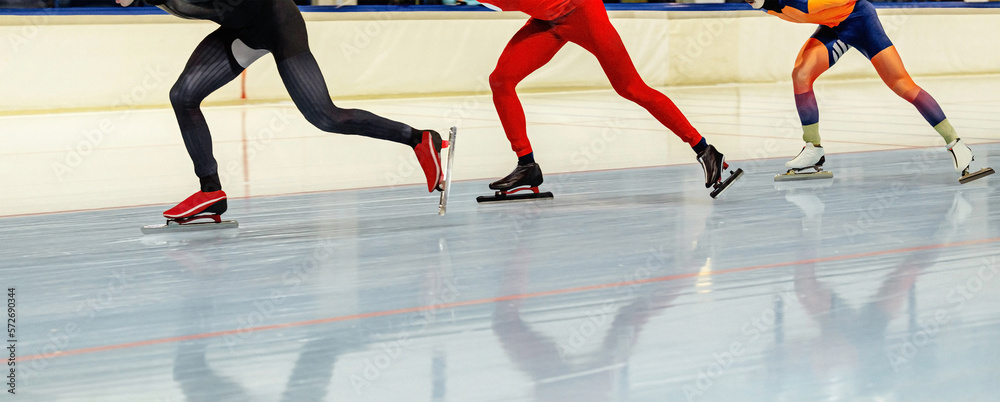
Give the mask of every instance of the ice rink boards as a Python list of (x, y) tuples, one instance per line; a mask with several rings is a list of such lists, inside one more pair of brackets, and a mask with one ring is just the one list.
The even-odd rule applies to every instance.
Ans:
[[(460, 126), (455, 185), (447, 217), (436, 216), (437, 196), (423, 191), (407, 150), (394, 146), (358, 155), (355, 146), (371, 140), (323, 134), (311, 128), (289, 104), (207, 108), (231, 199), (227, 217), (241, 221), (238, 231), (159, 236), (141, 236), (139, 226), (160, 222), (159, 213), (196, 189), (170, 110), (134, 110), (126, 117), (88, 113), (0, 117), (0, 186), (0, 287), (16, 287), (18, 376), (16, 401), (590, 401), (761, 400), (982, 401), (996, 399), (1000, 384), (1000, 177), (959, 185), (941, 140), (912, 107), (876, 81), (830, 82), (817, 88), (832, 181), (774, 184), (773, 177), (801, 146), (790, 84), (664, 88), (700, 131), (748, 175), (718, 200), (710, 199), (692, 152), (641, 109), (607, 91), (524, 94), (531, 138), (554, 201), (477, 206), (488, 182), (507, 173), (515, 163), (487, 95), (452, 98), (336, 102), (343, 106), (364, 108), (421, 127)], [(948, 77), (917, 80), (939, 102), (978, 157), (974, 165), (1000, 167), (1000, 77)], [(116, 127), (96, 141), (84, 134), (107, 117)], [(84, 140), (92, 149), (73, 167), (68, 159)]]

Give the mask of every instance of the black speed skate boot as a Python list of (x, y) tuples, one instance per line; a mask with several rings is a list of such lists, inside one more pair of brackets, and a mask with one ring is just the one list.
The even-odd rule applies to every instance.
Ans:
[[(523, 165), (519, 165), (509, 174), (503, 178), (489, 184), (489, 188), (496, 191), (494, 196), (483, 196), (477, 197), (477, 202), (486, 202), (505, 201), (522, 200), (544, 198), (553, 198), (552, 192), (539, 192), (538, 186), (543, 183), (543, 176), (540, 167), (536, 162)], [(529, 189), (532, 193), (528, 193), (513, 195), (515, 193)]]
[(706, 188), (714, 187), (714, 190), (709, 194), (714, 200), (725, 191), (743, 175), (743, 170), (739, 169), (730, 172), (730, 176), (724, 181), (721, 180), (722, 175), (729, 166), (725, 161), (725, 156), (712, 145), (708, 145), (708, 147), (698, 154), (697, 159), (702, 166), (706, 176)]
[(537, 187), (543, 183), (543, 177), (540, 167), (536, 162), (524, 165), (519, 165), (509, 174), (503, 178), (489, 184), (489, 189), (506, 191), (518, 187), (526, 186), (531, 187)]

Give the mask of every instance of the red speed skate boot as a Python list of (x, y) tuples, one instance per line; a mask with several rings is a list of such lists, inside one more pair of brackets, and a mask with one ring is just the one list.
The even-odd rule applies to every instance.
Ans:
[(441, 151), (443, 144), (442, 138), (436, 131), (430, 130), (421, 130), (420, 135), (421, 141), (414, 147), (414, 151), (419, 162), (425, 174), (427, 180), (429, 193), (435, 190), (442, 190), (443, 172), (442, 166)]
[(207, 216), (214, 215), (221, 216), (227, 209), (227, 196), (223, 190), (209, 192), (197, 192), (172, 208), (164, 212), (163, 215), (166, 219), (178, 221), (189, 219), (195, 219), (203, 215)]
[(195, 230), (238, 227), (238, 223), (234, 221), (222, 221), (221, 216), (227, 209), (227, 196), (223, 190), (207, 192), (198, 191), (180, 203), (164, 212), (163, 216), (168, 219), (165, 225), (143, 226), (142, 231), (147, 234), (162, 232)]

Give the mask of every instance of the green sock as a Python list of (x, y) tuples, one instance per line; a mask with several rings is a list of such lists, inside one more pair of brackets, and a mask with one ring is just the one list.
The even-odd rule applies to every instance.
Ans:
[(811, 143), (815, 146), (820, 146), (821, 143), (819, 131), (819, 123), (808, 125), (802, 126), (803, 132), (803, 137), (802, 137), (805, 142)]
[(949, 144), (957, 139), (958, 135), (953, 127), (947, 119), (945, 119), (940, 123), (933, 128), (944, 138), (946, 144)]

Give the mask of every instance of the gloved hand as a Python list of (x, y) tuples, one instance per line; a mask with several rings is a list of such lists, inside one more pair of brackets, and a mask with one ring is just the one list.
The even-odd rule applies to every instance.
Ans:
[(749, 4), (755, 9), (763, 9), (773, 11), (780, 13), (783, 6), (779, 0), (744, 0)]

